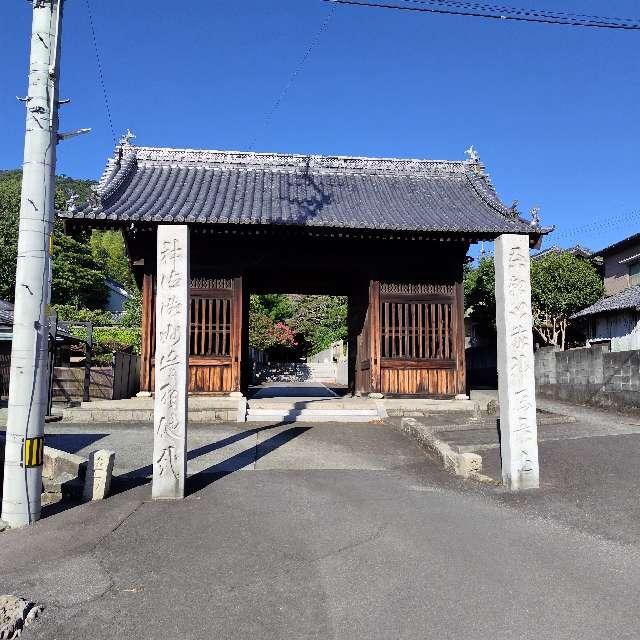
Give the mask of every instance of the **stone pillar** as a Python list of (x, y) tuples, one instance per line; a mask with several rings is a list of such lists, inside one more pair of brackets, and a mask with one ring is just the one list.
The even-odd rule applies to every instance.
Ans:
[(539, 487), (539, 475), (532, 324), (529, 247), (529, 238), (525, 235), (503, 234), (495, 241), (495, 277), (496, 299), (497, 352), (499, 387), (502, 474), (503, 482), (508, 489), (515, 490), (535, 488)]
[(99, 450), (91, 453), (87, 464), (83, 496), (83, 500), (88, 501), (101, 500), (105, 498), (109, 495), (115, 458), (115, 452), (108, 450)]
[(159, 225), (157, 231), (157, 267), (155, 380), (153, 476), (152, 495), (154, 499), (175, 499), (184, 497), (186, 473), (187, 397), (189, 339), (189, 303), (190, 293), (189, 254), (189, 230), (187, 225)]

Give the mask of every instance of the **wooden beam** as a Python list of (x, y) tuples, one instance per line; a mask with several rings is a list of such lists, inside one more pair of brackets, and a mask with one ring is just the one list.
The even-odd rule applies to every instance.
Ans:
[(153, 331), (152, 328), (153, 306), (153, 276), (149, 273), (145, 273), (143, 278), (142, 295), (142, 316), (141, 339), (141, 357), (140, 380), (140, 390), (146, 392), (152, 392), (151, 375), (151, 366)]
[(395, 369), (399, 370), (412, 369), (441, 369), (446, 370), (455, 369), (457, 366), (456, 360), (450, 359), (416, 359), (394, 358), (383, 358), (381, 361), (381, 369)]
[(456, 283), (456, 304), (453, 310), (454, 329), (454, 355), (456, 359), (457, 377), (457, 394), (466, 394), (466, 369), (465, 346), (464, 306), (464, 287), (462, 282)]
[(371, 344), (370, 348), (371, 360), (371, 391), (379, 393), (381, 384), (380, 378), (381, 344), (380, 292), (380, 282), (373, 279), (370, 283), (369, 307), (371, 327), (370, 328), (370, 336)]
[(243, 277), (235, 277), (233, 284), (233, 296), (231, 314), (231, 350), (232, 366), (231, 381), (232, 391), (240, 391), (241, 383), (242, 341), (243, 305)]

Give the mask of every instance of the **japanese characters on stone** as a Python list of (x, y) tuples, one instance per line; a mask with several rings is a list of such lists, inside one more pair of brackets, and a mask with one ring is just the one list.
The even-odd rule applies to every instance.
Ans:
[(178, 498), (184, 495), (187, 405), (186, 390), (186, 375), (188, 364), (188, 305), (189, 295), (188, 228), (182, 226), (159, 226), (158, 233), (157, 302), (156, 310), (157, 336), (155, 370), (154, 435), (154, 473), (153, 496), (159, 498)]

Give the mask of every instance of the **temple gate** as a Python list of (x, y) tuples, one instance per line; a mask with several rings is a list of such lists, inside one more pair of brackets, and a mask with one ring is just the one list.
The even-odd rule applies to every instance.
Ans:
[(470, 243), (508, 235), (526, 237), (526, 244), (536, 243), (546, 230), (526, 221), (500, 201), (476, 153), (471, 149), (467, 161), (443, 161), (307, 156), (170, 149), (133, 146), (128, 136), (119, 143), (90, 202), (65, 212), (67, 230), (89, 225), (122, 229), (133, 268), (143, 290), (143, 312), (141, 390), (154, 391), (155, 368), (157, 273), (156, 237), (158, 225), (187, 224), (190, 235), (188, 393), (221, 394), (244, 391), (248, 384), (248, 305), (250, 293), (293, 292), (348, 296), (349, 383), (352, 393), (449, 398), (465, 393), (463, 269)]

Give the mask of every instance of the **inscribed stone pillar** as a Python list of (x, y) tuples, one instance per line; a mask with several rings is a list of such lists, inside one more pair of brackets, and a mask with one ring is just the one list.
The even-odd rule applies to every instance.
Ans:
[(525, 235), (503, 234), (495, 241), (495, 277), (496, 299), (497, 352), (499, 387), (502, 475), (504, 485), (511, 490), (537, 488), (539, 484), (539, 475), (532, 324), (529, 243), (529, 238)]
[(157, 232), (157, 267), (155, 379), (153, 477), (152, 496), (156, 499), (172, 499), (184, 497), (186, 470), (187, 401), (187, 388), (190, 280), (189, 267), (189, 231), (187, 225), (159, 225)]

